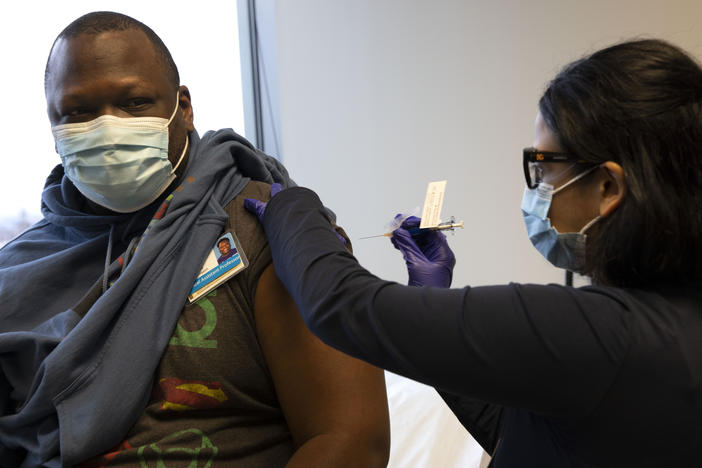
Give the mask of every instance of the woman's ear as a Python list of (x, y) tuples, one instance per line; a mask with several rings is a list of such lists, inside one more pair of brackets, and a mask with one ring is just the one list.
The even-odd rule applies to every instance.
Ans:
[(604, 173), (599, 185), (600, 202), (599, 213), (601, 217), (607, 217), (619, 206), (625, 195), (627, 190), (623, 168), (615, 162), (611, 161), (606, 161), (601, 167)]

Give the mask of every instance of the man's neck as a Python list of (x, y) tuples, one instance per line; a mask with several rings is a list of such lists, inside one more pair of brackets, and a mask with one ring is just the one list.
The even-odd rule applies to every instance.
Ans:
[(94, 202), (87, 198), (85, 198), (85, 203), (84, 207), (86, 212), (92, 214), (103, 216), (117, 216), (121, 214), (100, 205)]

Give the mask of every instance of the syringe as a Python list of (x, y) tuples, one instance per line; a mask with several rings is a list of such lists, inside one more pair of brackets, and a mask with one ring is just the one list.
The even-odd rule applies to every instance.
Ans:
[[(421, 228), (417, 227), (413, 228), (408, 231), (411, 236), (415, 236), (426, 230), (436, 230), (440, 231), (447, 230), (453, 230), (457, 228), (464, 228), (464, 221), (456, 222), (455, 223), (453, 217), (449, 222), (440, 223), (439, 225), (426, 228)], [(372, 238), (383, 237), (392, 237), (394, 231), (392, 231), (384, 234), (364, 237), (359, 238), (359, 240)]]

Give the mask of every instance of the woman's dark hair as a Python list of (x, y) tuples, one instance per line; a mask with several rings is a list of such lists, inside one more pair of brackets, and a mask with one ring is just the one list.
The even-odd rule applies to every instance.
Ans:
[(614, 212), (594, 225), (588, 236), (584, 273), (590, 275), (595, 283), (625, 287), (651, 286), (657, 283), (702, 279), (702, 68), (682, 50), (661, 40), (639, 40), (614, 45), (568, 65), (552, 80), (539, 102), (540, 111), (546, 123), (556, 135), (564, 150), (596, 165), (612, 160), (623, 167), (627, 191), (622, 202)]

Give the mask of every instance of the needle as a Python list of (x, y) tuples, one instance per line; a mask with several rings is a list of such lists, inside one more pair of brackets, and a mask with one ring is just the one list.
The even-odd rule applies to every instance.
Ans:
[[(450, 222), (442, 223), (437, 226), (421, 229), (417, 227), (409, 230), (410, 235), (415, 236), (419, 234), (425, 230), (453, 230), (456, 228), (464, 228), (464, 223), (465, 222), (461, 221), (457, 223)], [(359, 238), (359, 240), (366, 239), (381, 237), (392, 237), (394, 231), (385, 234), (363, 237)]]

